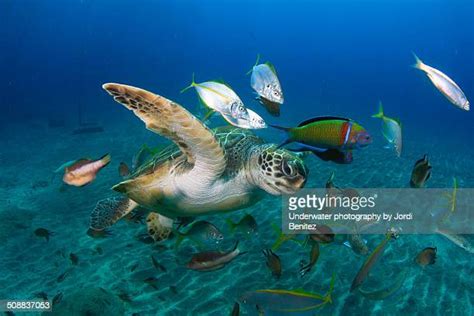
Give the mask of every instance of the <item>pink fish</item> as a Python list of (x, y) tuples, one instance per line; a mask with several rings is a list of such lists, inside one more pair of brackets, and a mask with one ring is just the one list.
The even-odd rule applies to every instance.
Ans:
[(79, 187), (84, 186), (94, 181), (99, 171), (110, 163), (111, 159), (110, 154), (107, 154), (97, 160), (93, 160), (84, 158), (71, 162), (67, 163), (57, 170), (60, 170), (64, 169), (64, 173), (63, 180), (66, 184)]

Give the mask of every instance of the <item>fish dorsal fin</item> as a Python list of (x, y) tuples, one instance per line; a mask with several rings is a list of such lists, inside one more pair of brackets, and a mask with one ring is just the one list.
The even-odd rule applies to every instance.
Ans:
[(350, 119), (341, 117), (333, 116), (320, 116), (322, 117), (317, 117), (309, 119), (300, 123), (298, 126), (299, 127), (310, 124), (315, 122), (329, 120), (336, 120), (351, 121)]
[(265, 65), (267, 65), (274, 74), (275, 75), (277, 75), (276, 70), (273, 64), (267, 61), (266, 63), (265, 61)]
[(94, 160), (87, 158), (83, 158), (76, 160), (74, 163), (66, 167), (65, 170), (68, 171), (74, 170), (83, 166), (87, 164), (92, 162)]

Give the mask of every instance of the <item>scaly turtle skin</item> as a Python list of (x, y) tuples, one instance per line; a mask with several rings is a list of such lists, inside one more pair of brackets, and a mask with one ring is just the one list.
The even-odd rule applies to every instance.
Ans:
[(175, 144), (161, 152), (134, 172), (129, 179), (118, 184), (112, 188), (126, 196), (113, 203), (108, 199), (100, 201), (91, 215), (91, 229), (100, 231), (111, 225), (139, 205), (158, 212), (161, 216), (171, 218), (212, 214), (246, 208), (256, 203), (267, 193), (274, 195), (291, 194), (303, 187), (306, 181), (307, 170), (301, 158), (294, 154), (273, 144), (266, 144), (250, 131), (232, 127), (218, 128), (212, 131), (181, 106), (163, 97), (135, 87), (110, 83), (103, 86), (106, 91), (143, 121), (148, 129), (171, 140)]

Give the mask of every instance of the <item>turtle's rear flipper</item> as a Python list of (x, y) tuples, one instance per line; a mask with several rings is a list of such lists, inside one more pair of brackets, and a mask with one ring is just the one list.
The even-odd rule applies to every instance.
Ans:
[(111, 226), (138, 206), (138, 204), (132, 200), (128, 198), (124, 197), (112, 197), (114, 198), (109, 198), (99, 201), (94, 209), (91, 213), (90, 218), (90, 229), (96, 231), (102, 231)]

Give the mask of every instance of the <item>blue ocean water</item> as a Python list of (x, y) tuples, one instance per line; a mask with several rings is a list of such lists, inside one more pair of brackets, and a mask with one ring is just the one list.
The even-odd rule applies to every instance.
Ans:
[[(89, 215), (97, 201), (112, 195), (110, 187), (121, 180), (116, 170), (120, 161), (129, 162), (143, 143), (153, 146), (167, 141), (145, 129), (142, 122), (110, 98), (100, 86), (109, 81), (143, 88), (178, 102), (196, 115), (200, 110), (195, 91), (179, 92), (191, 82), (193, 72), (198, 82), (221, 78), (231, 85), (247, 106), (261, 114), (267, 122), (290, 127), (310, 117), (325, 115), (349, 117), (362, 124), (375, 137), (372, 145), (354, 153), (354, 163), (340, 166), (310, 157), (306, 161), (311, 173), (306, 187), (321, 187), (334, 170), (338, 184), (345, 187), (407, 187), (413, 163), (427, 153), (434, 170), (427, 187), (451, 187), (454, 176), (462, 189), (474, 187), (473, 114), (457, 108), (441, 95), (422, 72), (411, 67), (414, 62), (412, 51), (428, 64), (453, 77), (469, 98), (474, 95), (474, 2), (466, 0), (334, 1), (215, 1), (91, 1), (22, 1), (0, 0), (0, 101), (2, 112), (0, 116), (0, 206), (0, 241), (2, 253), (0, 299), (31, 299), (39, 292), (46, 292), (50, 300), (59, 292), (64, 298), (52, 310), (59, 315), (227, 315), (243, 292), (265, 288), (296, 289), (325, 293), (333, 273), (337, 276), (331, 303), (314, 313), (325, 315), (387, 315), (406, 314), (473, 315), (474, 309), (473, 255), (437, 235), (405, 236), (391, 244), (371, 275), (374, 288), (389, 284), (403, 268), (410, 268), (402, 288), (387, 299), (375, 301), (348, 292), (356, 270), (365, 260), (342, 245), (323, 246), (317, 266), (303, 279), (298, 274), (300, 259), (307, 259), (309, 249), (286, 242), (278, 251), (283, 267), (283, 276), (275, 281), (266, 266), (260, 249), (271, 247), (276, 237), (271, 224), (281, 222), (281, 198), (269, 197), (248, 209), (259, 225), (259, 234), (240, 241), (248, 252), (221, 270), (204, 273), (189, 271), (182, 263), (194, 250), (190, 242), (177, 252), (137, 241), (136, 236), (146, 231), (144, 224), (120, 221), (112, 229), (113, 236), (99, 240), (88, 237)], [(279, 118), (271, 117), (255, 100), (247, 71), (252, 68), (258, 54), (275, 65), (286, 98)], [(81, 188), (65, 188), (53, 171), (66, 161), (83, 157), (99, 157), (108, 152), (112, 153), (112, 162), (91, 185)], [(404, 150), (400, 158), (385, 147), (379, 120), (371, 118), (382, 100), (386, 114), (400, 119), (403, 129)], [(240, 219), (244, 211), (204, 217), (225, 231), (226, 241), (223, 247), (229, 249), (238, 237), (226, 229), (225, 218)], [(438, 247), (438, 262), (424, 269), (413, 267), (413, 257), (424, 247)], [(285, 135), (271, 128), (255, 132), (270, 142), (280, 143)], [(55, 232), (48, 243), (33, 234), (40, 226)], [(72, 134), (78, 127), (101, 126), (103, 133)], [(149, 255), (154, 255), (166, 268), (166, 272), (154, 270)], [(373, 250), (383, 236), (367, 236), (369, 250)], [(258, 313), (253, 306), (240, 306), (244, 316)], [(157, 277), (157, 289), (142, 281), (149, 276)], [(69, 255), (72, 251), (80, 257), (78, 265), (71, 265)], [(213, 127), (226, 123), (216, 118)], [(67, 271), (64, 281), (56, 278)]]

